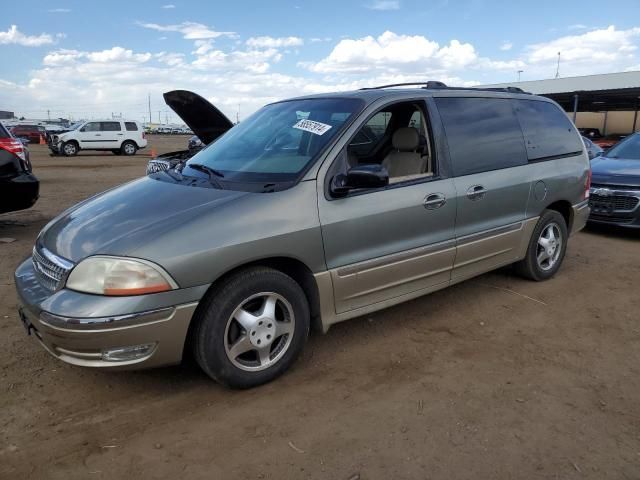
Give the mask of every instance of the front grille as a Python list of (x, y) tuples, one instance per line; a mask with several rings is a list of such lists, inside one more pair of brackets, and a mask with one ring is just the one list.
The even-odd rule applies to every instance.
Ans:
[(32, 254), (32, 260), (37, 278), (41, 284), (51, 291), (55, 291), (61, 288), (72, 266), (69, 262), (45, 250), (38, 251), (34, 246)]
[(640, 201), (638, 197), (618, 195), (614, 195), (610, 196), (606, 195), (600, 195), (592, 193), (589, 200), (592, 208), (606, 207), (610, 210), (629, 211), (634, 209)]
[(638, 191), (640, 194), (640, 187), (636, 186), (605, 184), (591, 183), (591, 189), (602, 188), (606, 188), (612, 190)]

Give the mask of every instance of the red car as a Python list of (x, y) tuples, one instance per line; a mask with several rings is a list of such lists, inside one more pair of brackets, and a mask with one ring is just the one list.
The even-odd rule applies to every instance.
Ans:
[(20, 137), (28, 139), (30, 143), (39, 143), (41, 138), (46, 139), (46, 131), (45, 127), (38, 125), (18, 125), (12, 128), (11, 131), (14, 137)]

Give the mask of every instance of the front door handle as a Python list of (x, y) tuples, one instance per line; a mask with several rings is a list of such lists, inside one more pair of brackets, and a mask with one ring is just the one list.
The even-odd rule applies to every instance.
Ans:
[(487, 190), (481, 185), (474, 185), (476, 186), (471, 186), (466, 192), (467, 197), (471, 200), (475, 201), (484, 198), (484, 197), (487, 192)]
[(96, 138), (97, 137), (101, 136), (101, 134), (95, 134)]
[(440, 193), (434, 193), (426, 196), (423, 202), (423, 205), (426, 209), (431, 210), (437, 209), (443, 206), (446, 202), (446, 198), (444, 194)]

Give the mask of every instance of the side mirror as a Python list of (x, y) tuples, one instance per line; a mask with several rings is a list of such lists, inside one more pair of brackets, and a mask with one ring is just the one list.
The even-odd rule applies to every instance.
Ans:
[(330, 186), (330, 192), (333, 197), (338, 198), (346, 196), (350, 190), (354, 189), (369, 188), (378, 188), (387, 186), (389, 182), (389, 175), (387, 169), (379, 164), (364, 164), (352, 168), (348, 170), (347, 174), (338, 174), (332, 178)]

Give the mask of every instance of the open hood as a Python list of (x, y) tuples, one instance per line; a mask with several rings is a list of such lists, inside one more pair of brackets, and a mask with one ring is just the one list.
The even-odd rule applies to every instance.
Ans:
[(233, 123), (219, 110), (204, 98), (192, 92), (183, 90), (174, 90), (163, 94), (166, 103), (186, 124), (200, 139), (204, 144), (208, 145), (228, 130), (233, 127)]

